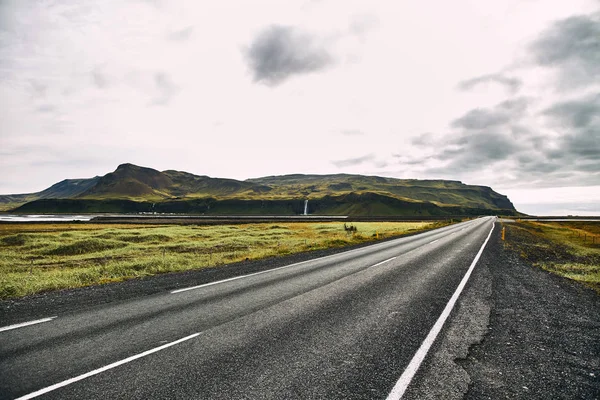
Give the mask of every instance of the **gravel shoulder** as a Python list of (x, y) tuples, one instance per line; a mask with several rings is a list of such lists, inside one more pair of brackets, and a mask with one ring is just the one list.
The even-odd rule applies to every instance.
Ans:
[(501, 239), (499, 223), (453, 314), (434, 347), (432, 355), (426, 360), (405, 398), (410, 399), (576, 399), (600, 399), (600, 297), (592, 290), (582, 285), (539, 269), (505, 246)]

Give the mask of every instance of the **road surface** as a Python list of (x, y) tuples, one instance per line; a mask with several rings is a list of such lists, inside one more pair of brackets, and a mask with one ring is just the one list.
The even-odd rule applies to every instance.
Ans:
[(257, 273), (175, 290), (47, 315), (41, 309), (39, 315), (0, 328), (0, 398), (106, 399), (111, 398), (145, 399), (156, 398), (265, 399), (384, 399), (398, 390), (398, 383), (420, 347), (440, 317), (483, 248), (493, 226), (494, 217), (486, 217), (415, 235)]

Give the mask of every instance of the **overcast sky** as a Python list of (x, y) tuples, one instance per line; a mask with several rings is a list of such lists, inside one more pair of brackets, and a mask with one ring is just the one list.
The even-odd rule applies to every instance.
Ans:
[(63, 179), (104, 175), (126, 161), (160, 170), (175, 169), (202, 175), (239, 179), (293, 173), (355, 173), (402, 178), (441, 178), (488, 186), (510, 197), (520, 211), (537, 214), (600, 214), (600, 2), (596, 0), (548, 0), (358, 1), (336, 0), (208, 1), (126, 0), (80, 1), (0, 0), (0, 194), (39, 191)]

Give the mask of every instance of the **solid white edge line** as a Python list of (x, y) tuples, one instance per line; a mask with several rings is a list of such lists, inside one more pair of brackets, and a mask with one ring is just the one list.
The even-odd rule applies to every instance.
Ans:
[(188, 340), (200, 335), (200, 333), (196, 333), (180, 339), (160, 346), (116, 362), (78, 376), (47, 387), (15, 399), (16, 400), (24, 400), (31, 399), (44, 394), (55, 390), (73, 383), (103, 372), (124, 364), (146, 356)]
[[(184, 288), (170, 291), (171, 294), (175, 294), (179, 293), (198, 289), (227, 282), (258, 275), (279, 270), (296, 266), (310, 262), (321, 260), (341, 255), (345, 253), (349, 253), (358, 250), (357, 249), (350, 250), (327, 256), (317, 258), (287, 265), (268, 270), (258, 272), (234, 277), (222, 280)], [(388, 244), (386, 242), (382, 242), (378, 243), (374, 243), (373, 246), (382, 245)], [(433, 231), (423, 232), (426, 233), (435, 231), (434, 229)], [(400, 237), (397, 239), (402, 239), (405, 237)], [(447, 227), (443, 227), (438, 229), (443, 229)], [(438, 239), (430, 243), (430, 244), (438, 240)], [(448, 226), (452, 228), (452, 225)], [(464, 228), (460, 230), (464, 230)]]
[(438, 319), (404, 371), (388, 396), (386, 400), (397, 400), (401, 399), (417, 371), (451, 312), (456, 302), (468, 280), (484, 249), (490, 238), (494, 228), (492, 223), (492, 227), (487, 237), (463, 278)]
[(428, 244), (432, 244), (435, 243), (441, 239), (437, 239), (432, 241)]
[(42, 319), (26, 322), (21, 323), (3, 327), (0, 327), (0, 332), (11, 330), (36, 324), (52, 321), (54, 319), (58, 317), (56, 316), (52, 316), (54, 317), (50, 317)]

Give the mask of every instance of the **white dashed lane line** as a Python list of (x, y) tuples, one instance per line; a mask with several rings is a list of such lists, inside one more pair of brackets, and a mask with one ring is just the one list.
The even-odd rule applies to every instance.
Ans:
[(3, 327), (0, 327), (0, 332), (2, 332), (20, 328), (28, 326), (37, 324), (51, 321), (58, 317), (54, 316), (52, 317), (46, 318), (32, 321), (26, 322), (21, 323)]
[(24, 400), (31, 399), (71, 384), (114, 368), (165, 349), (191, 339), (200, 335), (200, 333), (196, 333), (163, 345), (132, 356), (105, 366), (101, 368), (91, 371), (67, 380), (58, 383), (39, 390), (18, 398), (15, 400)]

